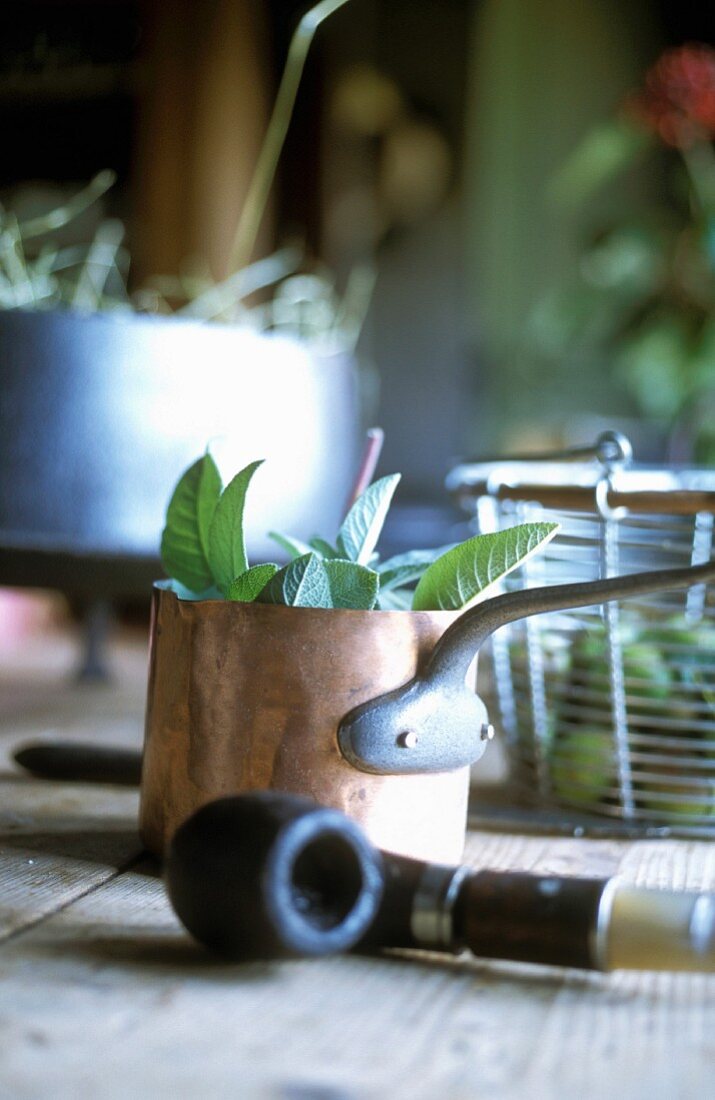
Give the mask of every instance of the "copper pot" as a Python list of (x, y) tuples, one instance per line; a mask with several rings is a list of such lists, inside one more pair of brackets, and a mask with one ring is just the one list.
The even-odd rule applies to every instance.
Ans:
[(342, 718), (356, 706), (408, 682), (419, 671), (446, 628), (458, 617), (458, 612), (387, 612), (309, 609), (218, 601), (187, 602), (157, 585), (153, 599), (150, 669), (140, 816), (140, 831), (147, 848), (161, 856), (178, 825), (200, 806), (222, 795), (261, 789), (300, 793), (344, 812), (361, 824), (375, 845), (391, 851), (429, 860), (453, 862), (461, 857), (465, 836), (469, 767), (428, 774), (375, 775), (355, 768), (340, 751), (336, 734)]
[(204, 803), (225, 794), (264, 789), (304, 794), (357, 820), (375, 844), (386, 850), (426, 860), (449, 863), (459, 859), (464, 843), (469, 765), (482, 755), (490, 732), (485, 706), (474, 690), (469, 670), (482, 644), (501, 626), (534, 614), (645, 595), (715, 579), (715, 561), (687, 568), (634, 574), (578, 584), (549, 586), (499, 595), (464, 612), (396, 612), (307, 609), (223, 601), (184, 602), (160, 585), (154, 591), (151, 658), (140, 819), (142, 837), (149, 848), (161, 855), (179, 824)]

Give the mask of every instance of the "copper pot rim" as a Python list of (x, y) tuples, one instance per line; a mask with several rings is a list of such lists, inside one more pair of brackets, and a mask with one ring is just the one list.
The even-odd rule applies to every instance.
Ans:
[(182, 599), (170, 586), (172, 582), (166, 578), (153, 581), (152, 589), (159, 599), (180, 604), (183, 612), (199, 616), (215, 613), (269, 618), (281, 616), (301, 617), (303, 621), (342, 617), (346, 621), (351, 620), (355, 625), (362, 620), (374, 623), (376, 613), (385, 621), (409, 618), (416, 622), (444, 622), (445, 627), (463, 614), (464, 609), (448, 610), (443, 609), (427, 610), (384, 610), (377, 608), (370, 610), (339, 608), (292, 607), (274, 604), (238, 601), (218, 598), (196, 599)]

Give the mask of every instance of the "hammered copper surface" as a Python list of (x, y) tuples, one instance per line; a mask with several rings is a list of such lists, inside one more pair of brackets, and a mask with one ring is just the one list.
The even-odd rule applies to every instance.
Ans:
[(339, 721), (351, 708), (409, 680), (458, 612), (369, 612), (297, 608), (219, 601), (181, 602), (169, 591), (156, 588), (153, 601), (150, 666), (140, 820), (141, 836), (149, 849), (161, 855), (176, 827), (200, 805), (225, 794), (267, 788), (298, 793), (339, 809), (356, 819), (379, 847), (418, 858), (451, 862), (461, 857), (465, 833), (469, 769), (430, 775), (377, 776), (356, 770), (341, 756), (336, 737)]

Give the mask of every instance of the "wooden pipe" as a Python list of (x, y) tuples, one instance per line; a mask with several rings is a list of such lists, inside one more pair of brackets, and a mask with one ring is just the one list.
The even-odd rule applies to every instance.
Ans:
[(323, 809), (304, 799), (266, 791), (218, 800), (203, 807), (179, 828), (171, 845), (166, 870), (167, 891), (178, 916), (191, 933), (214, 952), (235, 959), (303, 954), (316, 955), (351, 949), (413, 948), (449, 952), (469, 951), (481, 957), (590, 969), (715, 970), (715, 894), (641, 889), (625, 885), (618, 880), (474, 870), (423, 863), (374, 850), (355, 824), (336, 811)]
[(337, 810), (324, 808), (303, 797), (264, 791), (223, 798), (205, 805), (180, 826), (173, 838), (166, 861), (165, 876), (168, 895), (180, 920), (197, 939), (216, 954), (233, 959), (323, 955), (347, 950), (356, 944), (375, 919), (383, 889), (382, 859), (355, 823)]
[(479, 957), (603, 971), (629, 969), (715, 971), (715, 894), (648, 889), (626, 885), (617, 878), (589, 878), (444, 867), (386, 855), (383, 899), (378, 914), (363, 941), (363, 946), (414, 948), (457, 953), (467, 949)]
[(39, 778), (77, 782), (104, 783), (126, 786), (138, 786), (140, 782), (142, 761), (141, 751), (122, 747), (61, 741), (39, 741), (25, 744), (14, 752), (13, 759), (28, 772)]

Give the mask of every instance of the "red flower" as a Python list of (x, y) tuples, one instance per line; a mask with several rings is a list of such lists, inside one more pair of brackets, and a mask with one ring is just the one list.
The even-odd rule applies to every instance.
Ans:
[(667, 50), (646, 75), (644, 92), (631, 103), (635, 112), (642, 122), (657, 133), (663, 141), (672, 146), (687, 146), (698, 140), (709, 140), (715, 136), (715, 50), (703, 45), (690, 44)]

